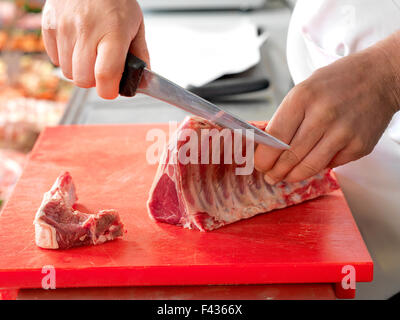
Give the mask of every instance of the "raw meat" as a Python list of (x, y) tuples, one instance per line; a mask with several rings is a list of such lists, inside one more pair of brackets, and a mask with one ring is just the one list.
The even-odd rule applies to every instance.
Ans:
[[(185, 143), (196, 143), (200, 152), (201, 129), (217, 129), (219, 133), (222, 128), (197, 117), (188, 117), (182, 123), (162, 155), (156, 176), (151, 189), (147, 205), (150, 216), (157, 221), (168, 223), (202, 231), (214, 230), (222, 226), (266, 212), (300, 203), (317, 197), (339, 188), (339, 187), (329, 168), (306, 180), (296, 183), (289, 183), (281, 182), (275, 185), (270, 185), (265, 182), (261, 173), (255, 170), (247, 175), (237, 175), (235, 169), (240, 166), (233, 161), (229, 164), (202, 164), (199, 158), (199, 164), (188, 163), (184, 164), (176, 160)], [(186, 129), (190, 129), (197, 133), (198, 140), (189, 140)], [(265, 122), (253, 122), (257, 127), (264, 130), (266, 126)], [(222, 141), (220, 150), (225, 150)], [(223, 160), (223, 151), (219, 156)], [(247, 152), (244, 147), (242, 152)]]
[(46, 192), (41, 205), (37, 212), (34, 222), (35, 228), (35, 241), (37, 246), (49, 249), (64, 249), (86, 245), (97, 245), (117, 238), (123, 235), (124, 228), (119, 216), (115, 210), (103, 210), (95, 214), (89, 214), (74, 210), (73, 206), (77, 199), (73, 182), (69, 173), (65, 172), (59, 176), (50, 191)]

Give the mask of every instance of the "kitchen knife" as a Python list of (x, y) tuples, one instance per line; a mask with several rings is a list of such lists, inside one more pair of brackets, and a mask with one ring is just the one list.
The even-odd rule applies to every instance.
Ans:
[(201, 117), (211, 122), (230, 129), (253, 130), (254, 134), (254, 141), (257, 143), (274, 147), (280, 149), (289, 149), (288, 145), (254, 126), (225, 111), (206, 100), (175, 84), (150, 70), (146, 68), (145, 62), (136, 57), (132, 54), (128, 53), (123, 74), (120, 82), (119, 91), (120, 95), (129, 97), (133, 97), (137, 93), (142, 93), (173, 105), (193, 114)]

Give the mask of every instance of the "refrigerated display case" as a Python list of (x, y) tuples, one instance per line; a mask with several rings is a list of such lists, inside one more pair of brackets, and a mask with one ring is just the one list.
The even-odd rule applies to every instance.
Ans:
[(24, 160), (28, 155), (41, 131), (46, 126), (57, 125), (65, 111), (66, 106), (74, 88), (72, 84), (61, 76), (57, 69), (50, 61), (45, 52), (40, 30), (41, 16), (40, 11), (43, 1), (0, 1), (0, 210), (3, 203), (7, 200), (16, 181), (21, 173)]

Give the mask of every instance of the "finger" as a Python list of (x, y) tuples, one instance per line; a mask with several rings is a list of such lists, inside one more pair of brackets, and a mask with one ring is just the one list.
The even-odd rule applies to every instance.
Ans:
[(295, 166), (299, 164), (321, 139), (324, 133), (323, 127), (317, 119), (306, 118), (298, 129), (294, 137), (290, 143), (291, 148), (282, 152), (272, 168), (265, 173), (265, 180), (270, 184), (275, 184), (283, 179)]
[(130, 52), (145, 62), (146, 62), (148, 68), (150, 68), (150, 59), (148, 50), (145, 38), (145, 27), (143, 22), (142, 22), (139, 28), (136, 36), (132, 42), (129, 49)]
[(44, 29), (43, 27), (42, 32), (42, 36), (45, 48), (50, 59), (54, 65), (59, 66), (59, 62), (57, 45), (56, 36), (56, 30), (54, 29)]
[(96, 86), (94, 71), (96, 59), (96, 47), (97, 43), (91, 39), (87, 39), (82, 36), (78, 39), (74, 48), (72, 59), (72, 63), (73, 81), (76, 86), (84, 88), (88, 88)]
[[(285, 98), (269, 123), (265, 131), (284, 142), (289, 144), (304, 119), (304, 110), (301, 105), (296, 106), (296, 102), (293, 98), (293, 94), (289, 93)], [(255, 167), (258, 171), (265, 172), (271, 169), (282, 152), (283, 151), (268, 146), (258, 145), (255, 152), (254, 161)]]
[(318, 143), (304, 159), (284, 178), (284, 181), (289, 182), (297, 182), (308, 178), (318, 173), (327, 167), (331, 161), (340, 150), (344, 148), (346, 141), (344, 137), (342, 138), (334, 134), (332, 134), (322, 138)]
[(354, 160), (351, 150), (348, 149), (350, 148), (345, 148), (341, 150), (331, 159), (331, 160), (327, 167), (331, 168), (335, 168), (339, 166), (343, 165), (349, 162)]
[(99, 96), (106, 99), (113, 99), (118, 96), (119, 88), (119, 83), (121, 79), (128, 50), (130, 43), (129, 39), (116, 33), (110, 33), (103, 38), (99, 43), (97, 47), (97, 56), (95, 64), (95, 78), (97, 91)]
[(72, 80), (73, 76), (72, 73), (72, 56), (75, 44), (75, 38), (72, 31), (67, 30), (61, 31), (57, 36), (57, 44), (59, 63), (63, 73), (65, 77)]
[(349, 162), (354, 161), (366, 156), (372, 152), (377, 142), (373, 141), (369, 141), (359, 136), (354, 136), (354, 132), (352, 135), (349, 135), (350, 138), (348, 143), (338, 152), (328, 165), (328, 167), (333, 168), (343, 165)]
[(42, 13), (42, 20), (41, 24), (42, 28), (42, 36), (44, 45), (50, 59), (54, 65), (58, 66), (59, 64), (57, 44), (56, 35), (57, 37), (56, 27), (57, 29), (56, 17), (56, 13), (55, 9), (50, 2), (46, 2), (43, 8)]

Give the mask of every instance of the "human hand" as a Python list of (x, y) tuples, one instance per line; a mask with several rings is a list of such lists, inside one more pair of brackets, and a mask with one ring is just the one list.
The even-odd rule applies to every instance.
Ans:
[(70, 0), (66, 1), (54, 0), (47, 0), (43, 12), (42, 28), (44, 43), (49, 56), (53, 63), (60, 66), (64, 75), (73, 81), (75, 85), (85, 88), (96, 86), (99, 96), (108, 99), (112, 99), (118, 97), (119, 84), (123, 71), (128, 50), (143, 60), (149, 65), (149, 56), (146, 43), (142, 12), (136, 0)]
[(294, 87), (285, 98), (266, 128), (267, 132), (289, 144), (292, 148), (284, 151), (261, 145), (257, 147), (254, 160), (256, 169), (265, 173), (266, 183), (274, 184), (281, 181), (292, 182), (300, 181), (316, 174), (327, 167), (336, 167), (365, 156), (372, 151), (394, 114), (400, 108), (400, 84), (399, 77), (400, 65), (393, 61), (398, 54), (399, 41), (397, 35), (359, 53), (350, 55), (314, 72), (308, 79)]

